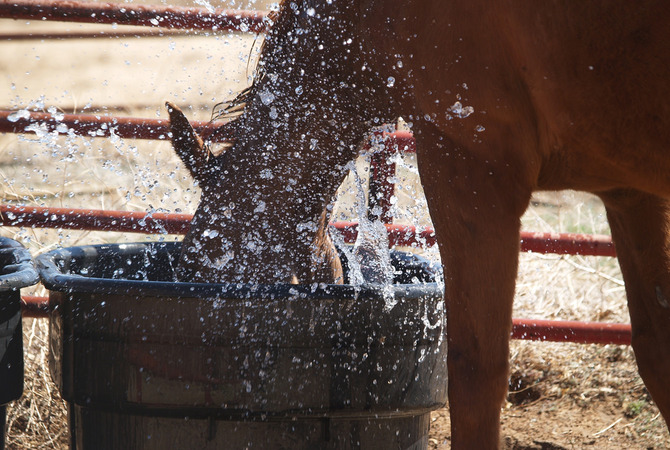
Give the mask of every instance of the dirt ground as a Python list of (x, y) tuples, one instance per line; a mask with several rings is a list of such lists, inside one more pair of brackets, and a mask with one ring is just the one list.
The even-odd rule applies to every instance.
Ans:
[[(670, 443), (664, 423), (637, 374), (630, 349), (616, 346), (599, 347), (570, 344), (526, 343), (514, 343), (513, 350), (530, 352), (522, 360), (514, 359), (511, 375), (511, 391), (502, 413), (502, 448), (522, 450), (529, 449), (666, 449)], [(449, 448), (448, 408), (434, 413), (430, 440), (432, 448)]]
[[(251, 35), (219, 35), (152, 38), (33, 40), (0, 41), (0, 109), (76, 112), (166, 118), (162, 103), (168, 99), (184, 106), (190, 119), (208, 119), (212, 106), (247, 84), (254, 67), (248, 63), (260, 43)], [(511, 350), (510, 395), (502, 411), (503, 448), (511, 449), (670, 449), (670, 434), (636, 371), (630, 347), (527, 342), (514, 341)], [(152, 211), (193, 212), (200, 194), (167, 144), (144, 141), (59, 137), (43, 133), (35, 135), (0, 135), (0, 189), (3, 203)], [(615, 259), (522, 254), (514, 317), (614, 322), (628, 322), (621, 276)], [(64, 406), (46, 369), (47, 329), (44, 318), (24, 321), (27, 370), (25, 396), (8, 408), (8, 448), (66, 448), (68, 436)], [(569, 192), (538, 194), (523, 221), (526, 230), (608, 234), (602, 205), (592, 196)], [(56, 247), (88, 243), (138, 241), (157, 237), (112, 233), (3, 228), (0, 234), (21, 240), (35, 255)], [(428, 224), (412, 158), (408, 157), (398, 176), (399, 221)], [(111, 30), (107, 27), (0, 20), (0, 32), (37, 32), (88, 29)], [(449, 426), (448, 409), (433, 412), (429, 448), (449, 448)], [(337, 215), (345, 217), (352, 209), (341, 205)], [(25, 293), (44, 294), (39, 287)], [(172, 241), (176, 236), (162, 236), (158, 238)]]

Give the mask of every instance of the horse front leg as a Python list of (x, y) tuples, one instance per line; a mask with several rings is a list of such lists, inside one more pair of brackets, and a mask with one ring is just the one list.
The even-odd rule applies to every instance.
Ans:
[(446, 139), (428, 125), (416, 132), (419, 168), (440, 249), (444, 269), (447, 312), (449, 399), (453, 449), (498, 449), (500, 410), (508, 387), (508, 359), (512, 309), (519, 249), (520, 217), (529, 202), (530, 189), (520, 186), (506, 164), (495, 165), (479, 159), (446, 143)]
[(665, 199), (635, 191), (619, 191), (600, 195), (607, 208), (608, 219), (617, 251), (618, 258), (624, 278), (632, 327), (632, 343), (640, 373), (649, 391), (667, 423), (670, 418), (670, 203)]

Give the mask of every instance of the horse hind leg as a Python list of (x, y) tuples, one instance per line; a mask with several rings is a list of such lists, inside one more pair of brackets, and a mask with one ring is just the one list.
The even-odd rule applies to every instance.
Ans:
[(670, 419), (670, 201), (648, 194), (635, 191), (618, 191), (600, 194), (607, 208), (607, 214), (625, 283), (632, 328), (632, 343), (640, 374), (666, 422)]

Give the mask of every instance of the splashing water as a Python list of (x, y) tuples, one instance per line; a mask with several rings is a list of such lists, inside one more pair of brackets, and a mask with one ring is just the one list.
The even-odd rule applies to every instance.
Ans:
[(195, 0), (194, 2), (198, 5), (204, 7), (210, 13), (214, 13), (215, 11), (215, 9), (209, 1), (205, 0)]
[(349, 167), (354, 177), (356, 193), (355, 198), (355, 207), (358, 218), (358, 234), (352, 250), (347, 254), (349, 263), (350, 281), (353, 286), (371, 285), (381, 288), (385, 299), (387, 310), (392, 309), (398, 301), (394, 298), (392, 286), (393, 282), (393, 271), (389, 250), (389, 242), (386, 229), (380, 220), (370, 220), (367, 211), (363, 183), (354, 162)]
[(12, 122), (16, 122), (21, 119), (30, 119), (30, 113), (28, 110), (22, 109), (23, 110), (16, 111), (12, 113), (7, 117), (8, 121)]
[(463, 106), (460, 101), (456, 101), (449, 109), (447, 114), (447, 118), (450, 119), (453, 117), (460, 118), (466, 118), (475, 112), (473, 106)]

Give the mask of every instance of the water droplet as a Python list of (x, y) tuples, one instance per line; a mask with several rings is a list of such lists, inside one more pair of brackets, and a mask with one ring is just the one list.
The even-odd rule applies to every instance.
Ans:
[(275, 97), (271, 92), (265, 91), (259, 92), (259, 96), (261, 101), (264, 105), (268, 105), (272, 103), (274, 101)]
[(65, 115), (65, 114), (53, 106), (50, 106), (47, 110), (54, 118), (56, 120), (60, 121), (64, 119)]
[(194, 0), (195, 3), (206, 8), (208, 12), (212, 14), (215, 13), (215, 9), (209, 1), (205, 0)]
[(25, 110), (20, 110), (12, 113), (8, 116), (8, 120), (11, 122), (16, 122), (21, 119), (29, 119), (30, 115), (29, 111)]
[(460, 118), (465, 118), (474, 113), (474, 108), (470, 106), (463, 106), (460, 101), (456, 101), (449, 109), (449, 112), (454, 116)]
[(266, 204), (263, 200), (259, 201), (258, 206), (255, 208), (254, 213), (261, 213), (265, 212), (266, 208)]
[(204, 237), (215, 238), (219, 235), (219, 232), (215, 230), (212, 230), (208, 229), (203, 231), (203, 235)]
[(387, 87), (393, 87), (395, 83), (395, 78), (393, 77), (388, 77), (387, 82)]

